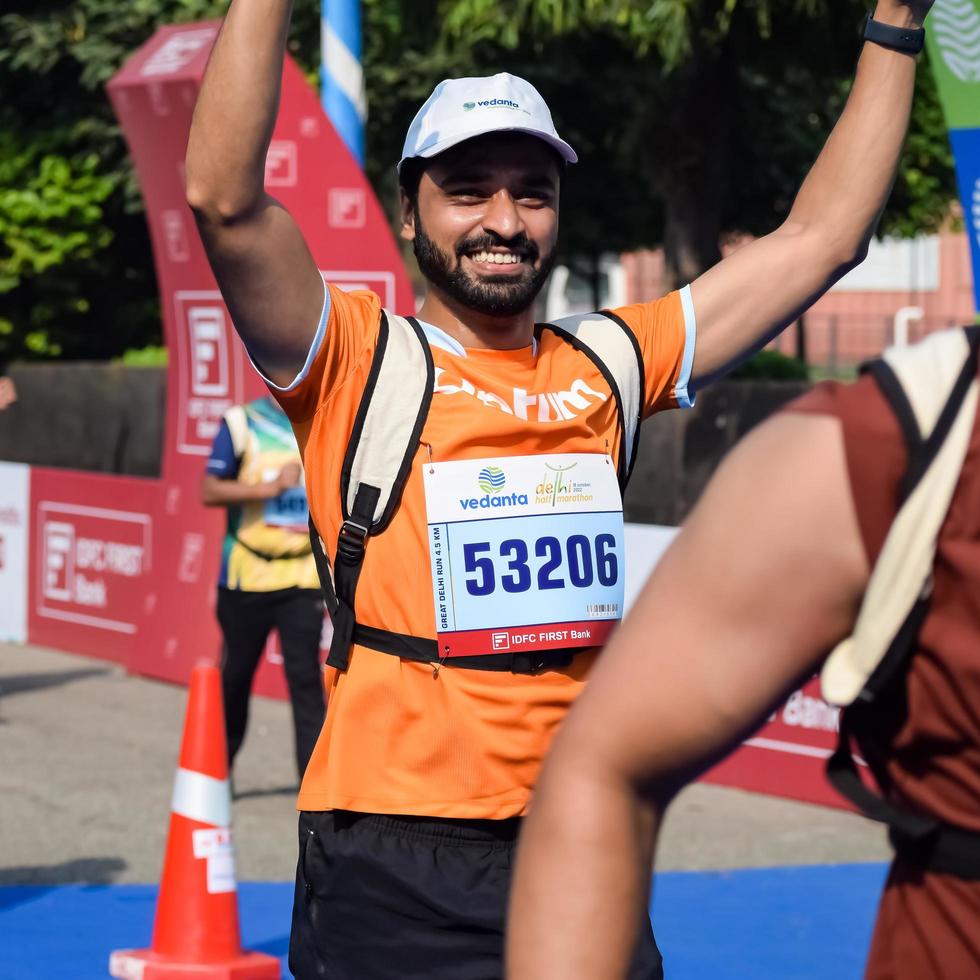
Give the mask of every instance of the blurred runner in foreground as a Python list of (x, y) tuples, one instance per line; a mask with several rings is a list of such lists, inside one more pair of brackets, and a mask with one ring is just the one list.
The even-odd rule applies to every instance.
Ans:
[(228, 410), (216, 435), (202, 485), (202, 502), (207, 506), (222, 506), (228, 511), (218, 586), (217, 615), (224, 639), (221, 669), (230, 767), (245, 737), (251, 685), (270, 632), (277, 629), (292, 709), (297, 773), (302, 778), (324, 719), (324, 680), (319, 662), (324, 609), (307, 530), (308, 510), (299, 452), (288, 419), (270, 396)]
[[(942, 334), (878, 363), (855, 385), (821, 385), (758, 428), (727, 458), (611, 644), (556, 741), (543, 773), (522, 840), (511, 905), (508, 977), (512, 980), (607, 980), (622, 978), (637, 925), (646, 916), (654, 842), (666, 805), (680, 788), (737, 745), (827, 658), (822, 677), (825, 696), (844, 706), (841, 742), (829, 768), (834, 782), (870, 815), (889, 824), (896, 857), (882, 898), (866, 973), (869, 980), (972, 980), (980, 975), (980, 430), (976, 410), (978, 327), (970, 339)], [(883, 793), (879, 798), (861, 783), (851, 760), (851, 734)], [(945, 382), (935, 384), (929, 373), (938, 363)]]
[[(322, 542), (321, 578), (334, 621), (328, 717), (300, 789), (300, 847), (289, 964), (298, 978), (485, 980), (503, 973), (503, 931), (514, 843), (545, 752), (622, 609), (622, 489), (629, 475), (640, 417), (690, 404), (691, 387), (708, 383), (779, 331), (861, 259), (887, 197), (907, 126), (915, 72), (914, 58), (876, 43), (866, 45), (846, 108), (781, 227), (731, 255), (692, 284), (652, 302), (535, 325), (533, 304), (555, 261), (561, 185), (576, 152), (557, 134), (547, 105), (530, 83), (510, 75), (448, 80), (439, 84), (409, 127), (400, 164), (402, 238), (411, 241), (428, 290), (417, 320), (395, 317), (374, 293), (326, 287), (296, 222), (263, 188), (264, 162), (277, 113), (289, 0), (234, 0), (210, 59), (186, 151), (187, 197), (234, 324), (294, 426), (305, 464), (316, 547)], [(924, 8), (882, 0), (875, 13), (878, 38), (903, 38)], [(659, 954), (648, 921), (634, 948), (630, 977), (652, 980), (662, 974)]]

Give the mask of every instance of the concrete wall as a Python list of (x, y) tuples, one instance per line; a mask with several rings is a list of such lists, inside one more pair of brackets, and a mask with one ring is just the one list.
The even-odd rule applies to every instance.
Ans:
[(37, 465), (151, 477), (160, 475), (162, 453), (166, 374), (165, 368), (132, 367), (92, 362), (68, 362), (64, 363), (13, 366), (9, 372), (17, 389), (18, 401), (0, 413), (0, 459)]
[(647, 420), (642, 427), (638, 458), (625, 499), (626, 521), (669, 525), (681, 524), (724, 455), (752, 428), (784, 404), (805, 391), (809, 386), (804, 382), (726, 381), (699, 392), (693, 409), (663, 412)]
[[(10, 370), (18, 391), (18, 402), (0, 414), (0, 459), (39, 465), (150, 477), (160, 475), (165, 407), (165, 369), (82, 362), (15, 366)], [(700, 393), (693, 410), (664, 412), (647, 421), (642, 428), (640, 454), (626, 498), (626, 519), (637, 523), (680, 524), (724, 454), (753, 426), (807, 388), (803, 382), (723, 382)]]

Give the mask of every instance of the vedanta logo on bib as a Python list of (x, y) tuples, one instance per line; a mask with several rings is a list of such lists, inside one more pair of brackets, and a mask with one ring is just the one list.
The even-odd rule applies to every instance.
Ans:
[(527, 494), (510, 493), (512, 494), (491, 496), (489, 494), (479, 498), (459, 498), (459, 504), (463, 510), (497, 508), (511, 506), (526, 506), (530, 502)]

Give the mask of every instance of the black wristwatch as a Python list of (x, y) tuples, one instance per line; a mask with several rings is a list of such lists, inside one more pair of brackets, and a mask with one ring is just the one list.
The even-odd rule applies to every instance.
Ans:
[(864, 39), (891, 49), (912, 54), (918, 54), (923, 49), (925, 33), (923, 28), (914, 29), (900, 28), (884, 24), (876, 20), (869, 14), (866, 21), (863, 34)]

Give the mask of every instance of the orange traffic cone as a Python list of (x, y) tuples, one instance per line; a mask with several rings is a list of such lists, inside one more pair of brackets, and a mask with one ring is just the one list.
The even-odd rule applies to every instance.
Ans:
[(109, 974), (121, 980), (167, 980), (192, 977), (196, 980), (280, 980), (279, 959), (241, 949), (231, 828), (231, 801), (219, 669), (207, 664), (193, 668), (181, 751), (174, 787), (169, 832), (151, 948), (142, 950), (117, 950), (110, 955)]

